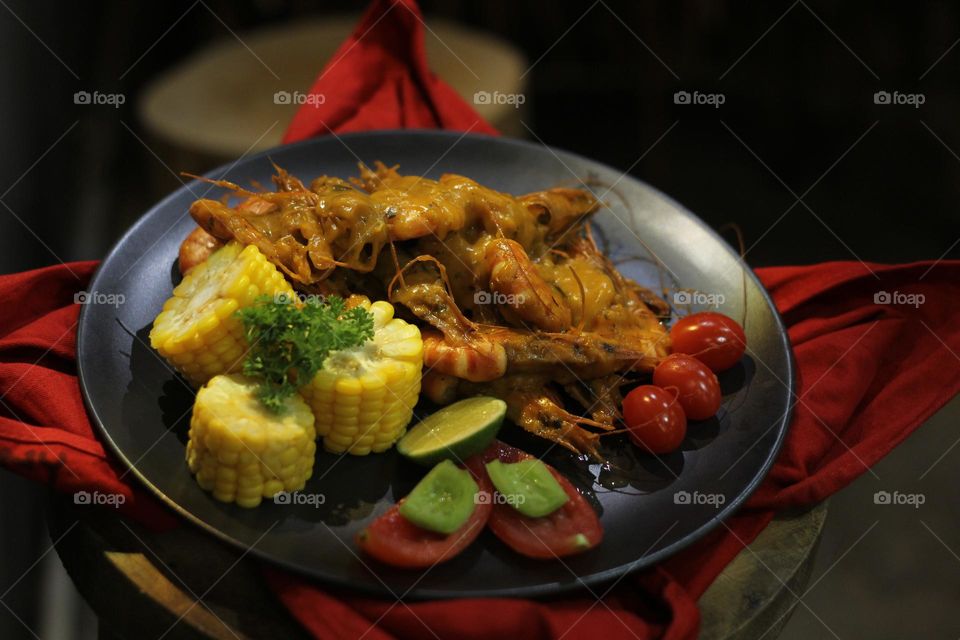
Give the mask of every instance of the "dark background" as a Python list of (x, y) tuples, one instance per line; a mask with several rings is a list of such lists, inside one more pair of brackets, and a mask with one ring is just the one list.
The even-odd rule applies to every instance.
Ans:
[[(960, 35), (960, 5), (946, 3), (622, 2), (426, 2), (422, 3), (425, 16), (450, 18), (500, 35), (538, 62), (530, 74), (528, 122), (541, 140), (627, 169), (675, 123), (679, 122), (630, 172), (670, 194), (713, 225), (738, 222), (749, 246), (763, 237), (747, 256), (754, 266), (855, 258), (892, 262), (941, 257), (958, 238), (955, 201), (958, 190), (960, 135), (959, 51), (950, 50)], [(0, 8), (0, 75), (6, 88), (0, 99), (2, 153), (0, 165), (0, 229), (0, 271), (9, 272), (65, 260), (100, 257), (118, 235), (154, 201), (145, 182), (158, 161), (120, 123), (137, 128), (134, 100), (143, 84), (209, 41), (232, 37), (213, 12), (236, 32), (303, 16), (359, 10), (359, 3), (234, 2), (185, 3), (83, 3), (11, 2), (9, 6), (27, 26)], [(73, 92), (94, 87), (130, 97), (120, 110), (73, 105)], [(674, 91), (722, 92), (727, 100), (720, 109), (673, 104)], [(873, 104), (877, 90), (923, 93), (927, 101), (920, 108)], [(801, 195), (876, 122), (876, 126), (803, 199), (814, 213), (799, 204), (769, 229), (795, 201), (788, 188)], [(116, 80), (165, 30), (170, 29), (121, 82)], [(41, 155), (76, 122), (74, 128), (41, 160)], [(57, 56), (82, 79), (77, 81)]]
[[(743, 230), (751, 266), (845, 260), (896, 262), (960, 256), (957, 208), (960, 138), (960, 46), (960, 5), (943, 2), (659, 2), (435, 1), (420, 2), (427, 20), (442, 16), (498, 35), (538, 62), (529, 77), (527, 122), (540, 140), (627, 170), (676, 198), (715, 227), (734, 221)], [(231, 37), (223, 23), (237, 32), (301, 17), (361, 10), (362, 3), (266, 0), (231, 2), (70, 2), (10, 0), (0, 10), (0, 220), (0, 272), (7, 273), (66, 261), (102, 257), (114, 240), (156, 199), (147, 183), (158, 161), (120, 122), (138, 131), (134, 102), (139, 90), (155, 76), (213, 40)], [(39, 489), (2, 471), (0, 486), (2, 504), (0, 593), (43, 552)], [(32, 571), (3, 600), (34, 628), (42, 572)], [(129, 96), (122, 109), (93, 109), (73, 104), (74, 91), (93, 88)], [(723, 107), (675, 105), (672, 96), (678, 90), (724, 93)], [(875, 91), (922, 93), (926, 101), (920, 108), (873, 104)], [(27, 636), (22, 626), (0, 610), (0, 638)], [(115, 79), (156, 42), (122, 82)], [(209, 167), (172, 167), (199, 172)]]

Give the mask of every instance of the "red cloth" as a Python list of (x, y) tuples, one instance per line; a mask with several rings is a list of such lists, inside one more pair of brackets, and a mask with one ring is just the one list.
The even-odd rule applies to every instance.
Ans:
[[(267, 579), (290, 610), (317, 638), (465, 638), (523, 637), (534, 638), (695, 638), (699, 623), (696, 600), (731, 559), (768, 524), (776, 509), (812, 505), (842, 488), (888, 452), (960, 390), (960, 369), (955, 361), (960, 344), (960, 261), (893, 266), (863, 264), (839, 263), (757, 270), (786, 321), (797, 357), (800, 399), (784, 448), (768, 477), (745, 507), (705, 539), (654, 568), (625, 578), (598, 604), (588, 592), (549, 602), (511, 599), (399, 603), (332, 593), (280, 571), (266, 570)], [(132, 482), (104, 451), (87, 421), (75, 375), (75, 327), (79, 306), (73, 303), (74, 293), (85, 288), (95, 264), (77, 263), (0, 277), (0, 383), (0, 464), (66, 492), (97, 490), (125, 495), (124, 513), (154, 526), (169, 526), (174, 518)], [(426, 68), (419, 11), (412, 1), (375, 0), (354, 35), (345, 43), (311, 90), (327, 96), (322, 106), (304, 105), (285, 137), (289, 141), (327, 132), (399, 127), (434, 127), (493, 132), (472, 110)], [(873, 304), (878, 290), (925, 296), (920, 307)]]
[(334, 132), (341, 133), (380, 129), (415, 128), (436, 128), (492, 134), (497, 134), (456, 92), (429, 69), (426, 58), (423, 19), (415, 0), (374, 0), (353, 33), (339, 48), (310, 89), (310, 94), (323, 97), (303, 105), (295, 116), (284, 137), (285, 143)]
[(75, 293), (84, 290), (98, 264), (92, 261), (52, 267), (0, 277), (0, 330), (0, 464), (24, 476), (50, 485), (59, 491), (76, 495), (81, 491), (121, 495), (115, 501), (123, 514), (157, 528), (168, 528), (177, 524), (177, 519), (124, 473), (122, 466), (106, 453), (88, 421), (77, 379), (75, 363), (76, 329), (80, 305), (73, 302)]
[[(954, 356), (960, 348), (960, 260), (937, 263), (922, 279), (931, 263), (894, 266), (870, 265), (879, 280), (858, 263), (831, 263), (805, 267), (782, 267), (757, 270), (787, 322), (797, 358), (800, 399), (784, 448), (767, 478), (745, 507), (711, 535), (657, 567), (626, 578), (598, 606), (589, 594), (546, 602), (513, 599), (445, 601), (408, 604), (330, 593), (288, 574), (268, 569), (267, 577), (282, 601), (317, 638), (358, 637), (379, 619), (367, 638), (426, 638), (426, 624), (442, 638), (549, 637), (588, 637), (695, 638), (699, 618), (695, 601), (732, 558), (764, 528), (778, 508), (812, 505), (842, 488), (888, 452), (960, 390), (960, 370)], [(124, 494), (123, 512), (153, 526), (168, 527), (174, 518), (141, 490), (105, 452), (86, 418), (75, 374), (75, 330), (79, 305), (73, 303), (74, 293), (84, 289), (96, 264), (89, 261), (0, 277), (0, 334), (0, 461), (6, 467), (66, 492), (97, 491)], [(925, 302), (917, 307), (873, 304), (875, 291), (922, 295)]]

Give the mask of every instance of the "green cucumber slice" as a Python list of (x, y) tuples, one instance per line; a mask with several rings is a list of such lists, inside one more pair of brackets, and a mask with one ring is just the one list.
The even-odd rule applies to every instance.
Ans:
[(507, 503), (522, 514), (531, 517), (541, 517), (551, 514), (565, 504), (569, 497), (542, 461), (532, 458), (512, 463), (503, 463), (498, 459), (486, 464), (486, 469), (492, 482)]
[(458, 401), (435, 412), (413, 427), (397, 444), (397, 449), (400, 454), (421, 465), (429, 466), (445, 459), (459, 462), (484, 450), (494, 439), (501, 425), (506, 412), (506, 403), (500, 399), (484, 396), (479, 396)]
[(469, 472), (458, 467), (448, 459), (433, 468), (416, 486), (399, 506), (400, 515), (412, 523), (424, 529), (448, 535), (460, 529), (472, 514), (477, 505), (476, 496), (479, 488)]

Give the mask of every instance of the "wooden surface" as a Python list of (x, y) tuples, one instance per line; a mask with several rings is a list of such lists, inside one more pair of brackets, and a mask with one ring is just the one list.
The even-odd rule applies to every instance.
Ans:
[(797, 596), (804, 593), (809, 581), (816, 549), (820, 539), (827, 512), (826, 501), (806, 512), (794, 514), (780, 514), (746, 550), (742, 551), (724, 570), (699, 601), (702, 616), (701, 625), (701, 637), (740, 640), (759, 638), (776, 638), (789, 619), (797, 604)]
[[(82, 595), (100, 618), (102, 638), (135, 640), (164, 637), (171, 640), (206, 638), (227, 639), (283, 638), (292, 640), (308, 637), (265, 586), (256, 561), (187, 525), (159, 535), (120, 519), (108, 509), (77, 506), (59, 497), (50, 512), (50, 535), (66, 569)], [(805, 513), (778, 517), (721, 575), (699, 601), (703, 617), (701, 637), (730, 639), (776, 637), (796, 604), (794, 593), (803, 593), (827, 510), (825, 503)]]

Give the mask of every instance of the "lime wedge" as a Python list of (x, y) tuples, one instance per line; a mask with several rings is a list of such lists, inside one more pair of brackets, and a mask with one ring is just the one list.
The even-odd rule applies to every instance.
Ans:
[(506, 403), (498, 398), (479, 396), (458, 401), (435, 412), (413, 427), (396, 445), (400, 454), (421, 465), (431, 466), (445, 459), (459, 462), (484, 450), (496, 436), (506, 412)]

